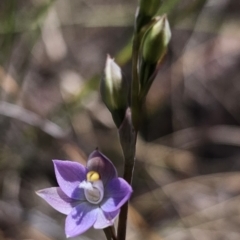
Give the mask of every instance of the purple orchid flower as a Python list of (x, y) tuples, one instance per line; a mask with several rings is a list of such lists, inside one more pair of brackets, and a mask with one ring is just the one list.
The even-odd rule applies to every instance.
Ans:
[(37, 191), (37, 194), (55, 209), (60, 212), (67, 215), (65, 226), (65, 232), (67, 237), (74, 237), (84, 232), (93, 226), (96, 229), (103, 229), (113, 224), (120, 211), (120, 207), (129, 199), (132, 192), (132, 188), (124, 179), (117, 177), (117, 173), (116, 169), (110, 160), (99, 151), (97, 149), (89, 155), (86, 167), (76, 162), (69, 161), (53, 160), (56, 178), (59, 185), (59, 187), (52, 187)]

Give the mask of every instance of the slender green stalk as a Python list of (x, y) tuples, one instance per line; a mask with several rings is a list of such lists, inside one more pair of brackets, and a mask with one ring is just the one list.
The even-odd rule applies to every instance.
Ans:
[[(159, 5), (159, 0), (153, 0), (149, 6), (149, 1), (145, 0), (142, 0), (140, 8), (137, 9), (135, 21), (133, 38), (132, 49), (132, 74), (131, 97), (131, 111), (127, 109), (125, 118), (119, 129), (119, 135), (122, 148), (124, 155), (125, 162), (124, 163), (124, 172), (123, 177), (131, 186), (132, 182), (133, 172), (135, 161), (136, 145), (137, 135), (139, 128), (141, 117), (141, 110), (144, 98), (140, 99), (140, 94), (139, 63), (139, 54), (141, 46), (141, 42), (144, 34), (150, 25), (156, 21), (155, 19), (151, 20), (157, 9)], [(128, 203), (126, 203), (122, 206), (119, 218), (117, 237), (118, 240), (125, 240), (126, 236), (127, 219), (128, 209)]]
[[(122, 206), (121, 211), (119, 217), (118, 229), (117, 238), (119, 240), (125, 240), (126, 236), (127, 219), (128, 209), (128, 202)], [(130, 165), (131, 164), (125, 164), (124, 169), (124, 176), (123, 176), (125, 180), (129, 182), (130, 185), (131, 183), (133, 172), (135, 161), (134, 162), (134, 163)]]
[[(139, 125), (139, 116), (140, 108), (138, 99), (139, 91), (139, 81), (137, 65), (138, 65), (138, 54), (140, 43), (139, 35), (136, 32), (134, 35), (132, 50), (132, 78), (131, 101), (131, 120), (127, 126), (125, 124), (124, 129), (119, 129), (119, 134), (125, 160), (124, 165), (124, 171), (123, 178), (131, 185), (132, 181), (133, 173), (135, 162), (136, 142), (138, 129)], [(126, 203), (122, 206), (119, 218), (117, 237), (118, 240), (125, 240), (126, 238), (127, 217), (128, 211), (128, 203)], [(126, 138), (126, 131), (128, 131), (128, 135)]]
[(117, 239), (114, 226), (110, 226), (108, 227), (104, 229), (103, 228), (106, 237), (107, 239), (108, 240), (117, 240)]
[[(129, 150), (131, 151), (132, 149), (132, 154), (127, 158), (126, 154), (125, 156), (124, 173), (123, 177), (131, 186), (132, 181), (133, 173), (135, 162), (135, 153), (136, 139), (136, 135), (134, 135), (134, 139), (131, 145), (130, 143), (129, 146), (135, 145)], [(127, 219), (128, 209), (128, 202), (122, 206), (121, 211), (119, 217), (118, 227), (117, 238), (119, 240), (125, 240), (126, 236)], [(121, 134), (120, 136), (120, 141), (121, 139)], [(123, 141), (125, 140), (123, 139), (122, 139)]]
[[(131, 94), (131, 105), (130, 103), (131, 111), (128, 107), (123, 122), (118, 126), (119, 130), (119, 135), (125, 161), (124, 164), (124, 172), (123, 177), (131, 186), (132, 182), (133, 172), (135, 161), (136, 146), (137, 134), (140, 126), (142, 105), (144, 104), (145, 98), (158, 70), (158, 65), (165, 55), (171, 36), (169, 25), (165, 15), (161, 17), (153, 17), (157, 12), (160, 5), (160, 0), (140, 0), (140, 4), (136, 12), (132, 48), (132, 71)], [(122, 206), (119, 218), (117, 240), (125, 240), (126, 236), (127, 219), (128, 209), (128, 203), (126, 203)]]
[[(132, 124), (131, 111), (129, 108), (126, 110), (126, 114), (123, 122), (120, 128), (119, 129), (119, 137), (123, 152), (124, 156), (124, 173), (123, 178), (131, 185), (132, 181), (133, 171), (135, 162), (136, 140), (136, 136), (137, 136)], [(125, 240), (126, 236), (127, 217), (128, 209), (128, 203), (126, 203), (122, 206), (119, 218), (117, 238), (119, 240)]]
[(139, 85), (138, 66), (138, 53), (140, 45), (140, 38), (139, 34), (135, 33), (134, 36), (133, 40), (132, 53), (132, 80), (131, 99), (131, 104), (132, 118), (132, 122), (136, 133), (138, 131), (139, 125), (139, 110), (140, 112), (139, 105), (138, 97), (139, 93)]

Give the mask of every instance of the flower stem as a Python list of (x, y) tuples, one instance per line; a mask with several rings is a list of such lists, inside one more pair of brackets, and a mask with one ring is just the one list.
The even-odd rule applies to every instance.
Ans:
[(139, 85), (138, 66), (138, 58), (140, 43), (140, 38), (141, 40), (140, 34), (136, 33), (135, 33), (133, 38), (132, 53), (132, 80), (131, 99), (131, 104), (132, 118), (132, 122), (136, 133), (138, 131), (139, 125), (139, 111), (140, 113), (139, 104)]
[(108, 227), (103, 229), (106, 237), (107, 239), (108, 240), (117, 240), (117, 239), (114, 226), (110, 226)]
[[(139, 34), (135, 33), (133, 38), (132, 55), (132, 78), (131, 101), (131, 115), (130, 119), (126, 120), (119, 129), (119, 134), (120, 140), (124, 155), (125, 160), (124, 165), (124, 172), (123, 177), (131, 186), (132, 182), (132, 179), (135, 161), (136, 143), (138, 129), (139, 125), (140, 111), (139, 101), (138, 97), (139, 93), (139, 82), (137, 66), (138, 64), (138, 54), (140, 43), (140, 39)], [(128, 202), (122, 206), (119, 218), (117, 237), (118, 240), (125, 240), (126, 238), (127, 217), (128, 211)], [(126, 113), (126, 119), (128, 116), (126, 111)]]
[[(119, 240), (125, 240), (126, 236), (127, 219), (128, 209), (128, 202), (127, 202), (122, 206), (121, 211), (119, 217), (118, 227), (117, 238)], [(134, 157), (129, 163), (125, 158), (124, 173), (123, 177), (130, 185), (132, 181), (133, 172), (135, 161)]]
[[(129, 108), (126, 112), (125, 118), (120, 128), (119, 129), (119, 136), (124, 156), (125, 161), (124, 162), (124, 172), (123, 177), (131, 186), (132, 180), (133, 172), (135, 161), (136, 138), (137, 134), (134, 130), (132, 123), (131, 112)], [(119, 218), (117, 237), (118, 240), (125, 240), (126, 236), (127, 217), (128, 209), (128, 203), (126, 203), (122, 206)]]

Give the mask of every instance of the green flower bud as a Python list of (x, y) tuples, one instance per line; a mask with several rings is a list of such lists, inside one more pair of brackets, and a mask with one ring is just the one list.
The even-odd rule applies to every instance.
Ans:
[(115, 124), (119, 127), (125, 115), (125, 112), (128, 106), (128, 93), (129, 87), (127, 81), (124, 81), (120, 67), (116, 64), (112, 58), (108, 55), (107, 58), (104, 72), (104, 76), (101, 81), (100, 87), (100, 91), (102, 98), (103, 101), (109, 110), (112, 114)]
[(169, 23), (166, 16), (165, 15), (162, 17), (160, 17), (156, 19), (156, 21), (150, 28), (146, 33), (143, 40), (142, 55), (143, 59), (147, 62), (152, 63), (156, 63), (160, 61), (164, 56), (166, 54), (167, 48), (171, 38), (171, 33)]
[(166, 53), (171, 37), (171, 33), (168, 21), (165, 15), (162, 17), (157, 17), (145, 34), (142, 41), (141, 54), (139, 61), (140, 61), (139, 69), (140, 87), (140, 91), (139, 95), (140, 99), (144, 99), (157, 73), (157, 67), (162, 60)]

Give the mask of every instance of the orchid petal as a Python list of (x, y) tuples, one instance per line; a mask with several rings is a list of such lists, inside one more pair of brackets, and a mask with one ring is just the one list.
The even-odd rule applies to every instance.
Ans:
[(95, 222), (96, 221), (99, 209), (98, 207), (94, 207), (90, 204), (86, 202), (84, 202), (74, 208), (71, 213), (67, 216), (65, 224), (65, 232), (67, 237), (74, 237), (86, 231), (91, 227), (92, 227)]
[(132, 188), (124, 179), (120, 178), (114, 178), (116, 179), (112, 179), (105, 188), (105, 191), (104, 198), (102, 202), (101, 207), (104, 212), (112, 212), (117, 210), (118, 209), (129, 199), (132, 192)]
[(36, 194), (42, 198), (50, 205), (56, 210), (62, 213), (67, 215), (68, 214), (72, 211), (73, 207), (74, 207), (79, 204), (79, 201), (74, 200), (70, 198), (58, 187), (51, 187), (53, 188), (48, 188), (37, 191)]
[(57, 160), (53, 160), (56, 178), (59, 185), (59, 186), (68, 197), (78, 200), (82, 200), (86, 199), (84, 197), (83, 190), (79, 188), (79, 184), (86, 179), (86, 175), (87, 171), (85, 167), (80, 164), (76, 162), (66, 161)]
[(115, 210), (117, 211), (111, 212), (107, 212), (109, 213), (103, 212), (100, 208), (98, 214), (97, 219), (93, 226), (96, 229), (101, 229), (105, 228), (114, 224), (114, 221), (118, 215), (120, 211), (120, 209)]
[(116, 169), (111, 161), (99, 151), (98, 150), (94, 150), (90, 155), (87, 162), (87, 166), (86, 166), (89, 171), (95, 171), (99, 173), (104, 185), (105, 185), (112, 179), (117, 177), (117, 173)]

